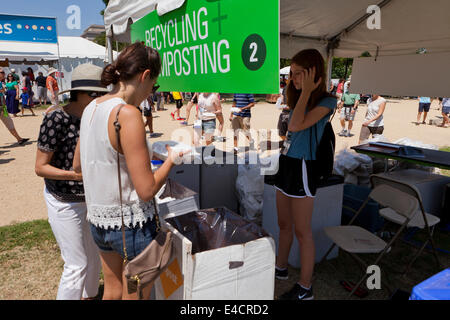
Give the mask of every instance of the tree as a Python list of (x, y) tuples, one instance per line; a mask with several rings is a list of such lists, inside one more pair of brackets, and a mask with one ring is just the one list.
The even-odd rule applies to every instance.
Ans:
[[(106, 47), (106, 32), (103, 32), (103, 33), (96, 37), (93, 41), (94, 42), (98, 44)], [(123, 50), (128, 44), (127, 43), (117, 42), (116, 40), (115, 44), (115, 48), (112, 48), (119, 52)], [(100, 12), (101, 15), (104, 16), (105, 10), (109, 3), (109, 0), (102, 0), (105, 5), (105, 9)]]

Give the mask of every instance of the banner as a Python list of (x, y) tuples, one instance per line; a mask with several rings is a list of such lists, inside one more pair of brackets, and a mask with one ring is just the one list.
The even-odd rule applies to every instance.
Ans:
[(57, 43), (56, 18), (49, 18), (26, 16), (20, 16), (0, 14), (0, 41), (9, 41), (30, 42)]
[(162, 61), (162, 69), (158, 81), (161, 91), (241, 93), (266, 94), (279, 94), (279, 1), (275, 0), (206, 0), (187, 0), (181, 8), (161, 16), (155, 11), (131, 25), (131, 42), (139, 41), (158, 50)]

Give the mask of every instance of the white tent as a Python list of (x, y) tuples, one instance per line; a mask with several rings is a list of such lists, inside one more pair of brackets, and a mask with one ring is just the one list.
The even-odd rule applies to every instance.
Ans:
[(280, 70), (280, 75), (289, 75), (290, 71), (290, 66), (286, 66), (288, 67), (285, 67), (281, 69)]
[[(320, 50), (326, 55), (329, 50), (334, 49), (333, 56), (348, 57), (357, 57), (367, 50), (373, 56), (395, 55), (404, 54), (413, 54), (420, 48), (426, 48), (428, 52), (450, 52), (450, 1), (446, 0), (425, 1), (421, 0), (379, 0), (378, 6), (381, 10), (381, 29), (368, 29), (367, 20), (374, 12), (367, 13), (369, 7), (374, 4), (375, 0), (345, 0), (341, 1), (329, 0), (280, 0), (281, 57), (288, 58), (300, 49), (308, 47), (314, 47)], [(105, 24), (108, 36), (114, 36), (118, 40), (129, 40), (130, 25), (154, 10), (158, 1), (158, 14), (162, 14), (180, 7), (186, 0), (111, 0), (105, 12)]]
[[(280, 53), (282, 58), (290, 58), (298, 51), (305, 48), (317, 48), (331, 63), (331, 57), (358, 57), (364, 52), (368, 51), (374, 59), (387, 56), (415, 55), (418, 49), (425, 48), (428, 54), (450, 53), (450, 0), (425, 1), (421, 0), (378, 0), (378, 4), (373, 0), (280, 0)], [(158, 2), (158, 11), (166, 12), (173, 8), (177, 8), (183, 4), (184, 0), (159, 1), (155, 0), (111, 0), (105, 12), (105, 24), (108, 37), (121, 40), (130, 40), (130, 25), (155, 9)], [(378, 70), (378, 75), (373, 74), (374, 78), (380, 78), (376, 83), (382, 83), (382, 76), (386, 77), (390, 69), (384, 68), (381, 61), (374, 70)], [(449, 74), (450, 65), (441, 71), (445, 76)], [(370, 23), (379, 18), (379, 26)], [(419, 82), (415, 88), (424, 88)], [(358, 74), (354, 81), (361, 80)], [(444, 83), (449, 83), (443, 76)], [(416, 93), (423, 96), (427, 93)], [(379, 7), (378, 11), (372, 10)], [(390, 85), (384, 81), (384, 85)], [(163, 10), (159, 9), (164, 6)]]
[[(58, 54), (58, 46), (55, 44), (22, 42), (12, 42), (0, 41), (0, 60), (9, 60), (9, 68), (4, 68), (7, 73), (13, 67), (19, 75), (29, 67), (33, 68), (36, 77), (40, 70), (45, 76), (50, 66), (57, 66), (59, 56), (60, 57), (60, 70), (64, 76), (61, 80), (62, 88), (66, 89), (70, 88), (71, 76), (73, 69), (79, 65), (85, 63), (90, 63), (102, 67), (104, 66), (108, 56), (106, 48), (84, 38), (78, 37), (58, 37), (59, 45), (59, 55)], [(113, 53), (117, 57), (117, 51)]]

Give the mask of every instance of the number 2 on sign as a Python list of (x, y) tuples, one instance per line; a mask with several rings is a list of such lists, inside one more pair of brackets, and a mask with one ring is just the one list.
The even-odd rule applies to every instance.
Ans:
[(253, 51), (250, 57), (250, 62), (258, 62), (258, 58), (255, 57), (256, 53), (257, 53), (258, 47), (256, 43), (254, 42), (253, 41), (250, 45), (250, 49), (253, 50)]

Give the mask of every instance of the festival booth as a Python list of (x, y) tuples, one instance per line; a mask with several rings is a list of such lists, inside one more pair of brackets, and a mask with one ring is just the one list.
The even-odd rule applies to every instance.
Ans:
[[(223, 75), (204, 77), (207, 81), (189, 75), (182, 67), (171, 69), (171, 60), (165, 48), (160, 52), (163, 58), (162, 91), (222, 92), (226, 93), (247, 92), (273, 94), (279, 93), (279, 58), (290, 58), (301, 49), (312, 48), (319, 50), (327, 61), (328, 77), (330, 82), (333, 57), (354, 58), (351, 92), (404, 96), (450, 96), (450, 88), (447, 76), (450, 72), (450, 22), (448, 15), (450, 4), (447, 0), (435, 0), (432, 5), (421, 0), (381, 0), (375, 7), (372, 0), (351, 0), (345, 1), (323, 0), (280, 0), (280, 7), (264, 3), (252, 4), (252, 11), (231, 9), (233, 4), (247, 5), (240, 1), (229, 1), (225, 4), (219, 1), (180, 0), (160, 1), (131, 1), (111, 0), (105, 12), (105, 23), (109, 52), (112, 57), (112, 40), (127, 42), (141, 41), (160, 50), (162, 46), (163, 27), (179, 28), (181, 36), (175, 40), (181, 49), (185, 41), (186, 22), (194, 8), (205, 7), (204, 15), (210, 23), (210, 33), (222, 33), (223, 29), (231, 27), (225, 22), (230, 16), (244, 12), (251, 21), (245, 24), (264, 30), (269, 29), (274, 18), (277, 22), (259, 43), (254, 37), (247, 44), (247, 29), (233, 32), (240, 37), (242, 50), (233, 50), (231, 60), (240, 58), (250, 71), (253, 63), (261, 62), (258, 49), (265, 42), (265, 65), (260, 65), (252, 75), (256, 78), (247, 77), (248, 70), (241, 69), (230, 78)], [(272, 298), (274, 263), (277, 237), (275, 189), (265, 184), (255, 175), (248, 180), (253, 184), (248, 197), (261, 196), (257, 202), (262, 216), (262, 225), (272, 238), (259, 233), (260, 239), (271, 239), (273, 251), (266, 258), (272, 264), (264, 264), (265, 283), (259, 278), (250, 278), (246, 268), (243, 276), (239, 276), (240, 264), (230, 267), (226, 279), (216, 278), (234, 284), (226, 287), (236, 294), (223, 296), (232, 299), (248, 298), (247, 293), (238, 290), (243, 282), (250, 287), (259, 283), (263, 299)], [(344, 182), (341, 175), (337, 175), (319, 188), (312, 224), (316, 247), (316, 261), (320, 261), (328, 252), (328, 259), (337, 256), (337, 250), (326, 252), (332, 243), (325, 229), (341, 225), (344, 194)], [(212, 272), (195, 286), (192, 280), (204, 275), (196, 275), (195, 266), (191, 264), (174, 266), (173, 270), (190, 282), (173, 284), (166, 273), (164, 283), (159, 280), (156, 285), (157, 297), (169, 299), (196, 299), (195, 290), (203, 290), (209, 295), (198, 295), (203, 298), (218, 299), (209, 289), (217, 285), (214, 281), (216, 273)], [(438, 163), (440, 168), (450, 168), (450, 160), (447, 155), (438, 154), (439, 162), (426, 162), (427, 153), (422, 150), (399, 146), (377, 145), (376, 150), (354, 149), (362, 154), (351, 165), (365, 172), (369, 156), (376, 157), (384, 150), (383, 156), (395, 160), (399, 152), (415, 163), (431, 165)], [(209, 197), (207, 189), (214, 180), (215, 200), (220, 203), (222, 194), (230, 194), (240, 183), (223, 183), (211, 173), (204, 182), (190, 188)], [(201, 181), (201, 168), (190, 164), (171, 176), (175, 181), (177, 173), (184, 177), (185, 181)], [(193, 239), (178, 233), (178, 247), (189, 252), (190, 261), (195, 261), (193, 252), (189, 251)], [(295, 240), (288, 263), (296, 267), (300, 266), (297, 242)], [(249, 167), (244, 163), (239, 165), (227, 164), (233, 172), (238, 172), (236, 182)], [(440, 183), (435, 192), (442, 194), (445, 180), (431, 179)], [(171, 224), (165, 221), (167, 229), (182, 229), (178, 223)], [(408, 171), (404, 170), (408, 183), (415, 185)], [(220, 255), (214, 258), (222, 264), (227, 259)], [(264, 8), (264, 16), (259, 16), (258, 7)], [(235, 247), (239, 255), (245, 255), (241, 248)], [(274, 29), (277, 33), (277, 40), (272, 41)], [(365, 52), (369, 52), (370, 57), (360, 57)], [(197, 85), (187, 85), (194, 80), (198, 80)], [(180, 63), (185, 58), (180, 50)], [(203, 206), (200, 201), (200, 209), (211, 210)], [(221, 210), (213, 208), (214, 215)], [(236, 44), (230, 39), (230, 47)], [(433, 79), (433, 85), (429, 85), (429, 79)], [(248, 81), (241, 83), (239, 77)]]
[[(13, 42), (8, 42), (0, 41), (0, 46), (9, 50), (0, 50), (0, 61), (6, 61), (5, 72), (9, 72), (13, 67), (20, 76), (22, 71), (26, 71), (28, 67), (32, 68), (36, 78), (39, 72), (42, 72), (44, 76), (47, 76), (47, 72), (50, 67), (59, 67), (60, 72), (57, 75), (63, 90), (71, 87), (70, 81), (72, 72), (79, 64), (90, 63), (102, 67), (107, 63), (107, 53), (106, 48), (84, 38), (60, 36), (58, 38), (59, 48), (55, 44), (43, 43)], [(114, 52), (115, 58), (118, 52)]]

